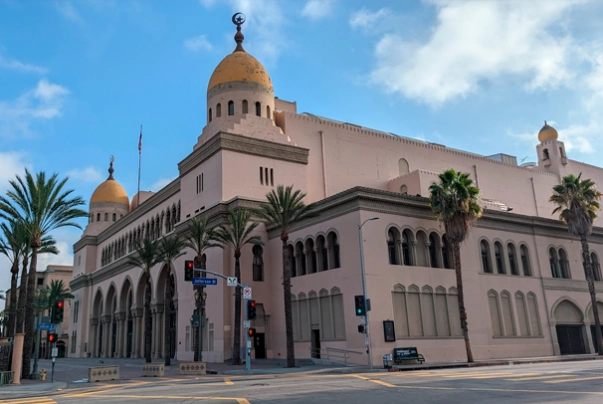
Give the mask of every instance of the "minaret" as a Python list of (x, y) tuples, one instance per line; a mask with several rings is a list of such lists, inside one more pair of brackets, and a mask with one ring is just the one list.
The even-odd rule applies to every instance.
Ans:
[(545, 122), (538, 134), (538, 138), (540, 142), (537, 146), (538, 160), (538, 166), (561, 177), (566, 174), (565, 169), (567, 162), (564, 143), (558, 140), (558, 133), (556, 129), (549, 125)]

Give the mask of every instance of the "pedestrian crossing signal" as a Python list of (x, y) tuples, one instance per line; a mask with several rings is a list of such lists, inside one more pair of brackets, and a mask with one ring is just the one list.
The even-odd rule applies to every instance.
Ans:
[(248, 334), (250, 338), (254, 337), (256, 333), (256, 332), (255, 328), (249, 328), (248, 330)]
[(58, 335), (55, 333), (49, 333), (47, 336), (47, 342), (50, 343), (56, 343), (58, 339)]

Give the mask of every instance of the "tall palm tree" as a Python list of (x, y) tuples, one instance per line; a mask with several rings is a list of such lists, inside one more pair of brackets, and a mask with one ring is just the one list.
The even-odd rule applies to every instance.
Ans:
[(289, 237), (289, 233), (294, 225), (304, 220), (318, 216), (312, 205), (304, 205), (303, 198), (307, 195), (299, 190), (293, 191), (293, 186), (286, 186), (278, 185), (276, 190), (272, 190), (266, 195), (267, 203), (262, 205), (255, 213), (259, 217), (266, 221), (266, 226), (273, 226), (279, 229), (282, 246), (283, 280), (286, 332), (287, 367), (295, 367), (295, 358), (293, 332), (291, 292), (291, 271), (289, 251), (287, 244)]
[[(257, 245), (264, 245), (260, 237), (250, 235), (260, 223), (252, 221), (253, 211), (242, 208), (235, 209), (229, 209), (229, 211), (226, 225), (220, 225), (216, 231), (216, 237), (223, 245), (228, 246), (232, 249), (235, 260), (235, 276), (240, 284), (241, 282), (241, 272), (240, 263), (241, 251), (244, 246), (248, 244)], [(237, 286), (235, 292), (235, 308), (234, 331), (232, 364), (237, 365), (241, 363), (240, 351), (241, 339), (241, 299), (242, 291), (240, 286)]]
[(145, 290), (144, 302), (145, 324), (145, 354), (146, 362), (149, 363), (152, 361), (151, 355), (152, 333), (152, 324), (150, 308), (151, 296), (151, 269), (157, 264), (161, 263), (159, 252), (159, 246), (158, 242), (146, 238), (141, 241), (137, 240), (134, 246), (135, 250), (135, 254), (130, 256), (127, 264), (132, 266), (141, 268), (143, 272), (143, 276), (147, 284)]
[(15, 327), (17, 312), (17, 284), (19, 268), (19, 263), (22, 252), (22, 243), (23, 237), (21, 236), (24, 232), (24, 228), (17, 222), (12, 220), (5, 223), (0, 223), (0, 254), (5, 255), (9, 260), (11, 264), (11, 282), (9, 308), (5, 325), (7, 337), (12, 337), (15, 331)]
[[(185, 242), (178, 236), (174, 236), (172, 237), (163, 237), (159, 242), (159, 252), (158, 250), (159, 259), (164, 265), (168, 267), (168, 277), (170, 276), (172, 265), (175, 260), (184, 254)], [(169, 313), (171, 313), (170, 307), (173, 303), (173, 296), (171, 288), (166, 287), (164, 305), (164, 323), (165, 339), (164, 337), (165, 366), (171, 366), (170, 350), (171, 344), (170, 322)]]
[[(201, 220), (195, 217), (188, 224), (187, 229), (187, 233), (185, 237), (185, 246), (191, 249), (195, 252), (197, 261), (201, 262), (205, 250), (214, 247), (222, 248), (222, 245), (216, 242), (216, 237), (214, 229), (208, 226), (207, 219)], [(198, 361), (201, 356), (201, 352), (200, 341), (195, 345), (194, 356), (194, 361)], [(196, 313), (200, 316), (203, 313)], [(202, 286), (197, 287), (202, 290)], [(196, 336), (193, 340), (197, 340)]]
[(464, 241), (470, 232), (472, 222), (481, 216), (482, 210), (477, 201), (480, 190), (473, 185), (468, 173), (458, 172), (450, 168), (439, 175), (440, 183), (431, 185), (429, 189), (430, 193), (430, 205), (437, 218), (444, 226), (447, 240), (452, 244), (452, 249), (457, 286), (459, 310), (461, 326), (466, 348), (468, 362), (474, 362), (469, 338), (467, 317), (464, 298), (460, 249), (460, 243)]
[(57, 302), (63, 300), (69, 300), (75, 297), (66, 286), (63, 280), (52, 280), (50, 286), (46, 286), (49, 292), (48, 305), (47, 309), (50, 309)]
[(603, 344), (600, 321), (596, 298), (596, 293), (594, 285), (593, 269), (591, 264), (588, 238), (592, 232), (593, 223), (597, 218), (597, 211), (601, 209), (599, 202), (603, 194), (595, 189), (595, 183), (589, 179), (581, 180), (581, 173), (577, 176), (571, 174), (563, 177), (562, 183), (553, 187), (554, 194), (548, 200), (558, 206), (553, 210), (553, 214), (559, 213), (559, 219), (567, 225), (569, 232), (580, 238), (582, 249), (582, 255), (584, 268), (588, 285), (595, 324), (595, 332), (598, 355), (603, 355)]
[(60, 180), (57, 173), (47, 177), (46, 172), (39, 172), (34, 176), (26, 168), (24, 179), (17, 175), (15, 180), (9, 180), (10, 187), (5, 196), (0, 196), (0, 217), (9, 220), (16, 220), (24, 223), (29, 235), (31, 250), (31, 260), (27, 286), (27, 301), (25, 313), (25, 331), (22, 374), (24, 378), (29, 376), (31, 355), (28, 349), (33, 345), (34, 335), (33, 313), (34, 309), (33, 304), (38, 254), (43, 238), (53, 230), (64, 227), (75, 227), (81, 229), (81, 226), (74, 220), (88, 216), (87, 212), (79, 208), (84, 202), (83, 198), (72, 196), (73, 190), (66, 190), (65, 186), (68, 178)]

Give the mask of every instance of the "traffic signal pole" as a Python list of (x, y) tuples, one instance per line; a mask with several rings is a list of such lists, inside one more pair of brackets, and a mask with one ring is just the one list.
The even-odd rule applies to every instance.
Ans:
[[(246, 365), (246, 369), (247, 371), (251, 370), (251, 363), (250, 352), (251, 350), (250, 345), (249, 332), (247, 328), (245, 331), (245, 351)], [(246, 301), (245, 303), (245, 318), (247, 321), (248, 317), (248, 305)], [(245, 287), (247, 286), (246, 284)]]
[(368, 309), (366, 301), (366, 285), (365, 274), (364, 259), (363, 248), (362, 231), (362, 227), (366, 221), (358, 227), (359, 246), (362, 281), (362, 293), (364, 298), (365, 318), (366, 325), (365, 327), (366, 335), (366, 339), (365, 343), (368, 356), (368, 361), (369, 369), (372, 369), (372, 355), (370, 343), (370, 333), (369, 318)]

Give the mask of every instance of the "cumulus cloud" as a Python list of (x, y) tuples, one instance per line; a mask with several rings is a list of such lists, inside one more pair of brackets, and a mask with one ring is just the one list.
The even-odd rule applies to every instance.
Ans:
[(301, 12), (302, 16), (306, 17), (313, 20), (317, 20), (325, 17), (331, 14), (334, 8), (335, 0), (308, 0), (305, 4)]
[(363, 8), (351, 14), (349, 21), (350, 26), (355, 29), (373, 30), (377, 30), (382, 24), (383, 20), (387, 18), (392, 15), (391, 10), (384, 8), (378, 10), (373, 12), (365, 8)]
[(161, 178), (151, 185), (151, 191), (156, 192), (160, 190), (166, 186), (174, 180), (174, 178)]
[(31, 169), (31, 166), (28, 162), (24, 153), (12, 151), (14, 152), (0, 152), (0, 193), (3, 193), (10, 187), (9, 180), (15, 179), (15, 175), (19, 175), (23, 177), (25, 168)]
[(49, 70), (43, 67), (21, 62), (17, 60), (4, 58), (1, 54), (0, 56), (0, 69), (4, 69), (16, 71), (20, 72), (33, 73), (44, 74)]
[(30, 124), (36, 121), (53, 119), (62, 115), (64, 99), (69, 92), (65, 87), (52, 83), (45, 79), (41, 79), (38, 83), (36, 87), (26, 92), (15, 100), (11, 101), (0, 101), (0, 137), (10, 137), (27, 136), (31, 135)]
[(80, 239), (82, 232), (81, 230), (74, 228), (57, 229), (50, 234), (56, 241), (56, 246), (60, 253), (56, 255), (48, 254), (42, 254), (38, 256), (38, 271), (46, 270), (48, 265), (73, 265), (74, 260), (73, 255), (73, 245)]
[(99, 183), (105, 179), (101, 174), (97, 168), (91, 167), (87, 167), (80, 169), (73, 169), (67, 172), (67, 176), (71, 179), (79, 180), (84, 182), (95, 183)]
[(184, 45), (188, 50), (195, 51), (204, 50), (209, 51), (213, 48), (206, 35), (201, 35), (185, 40)]

